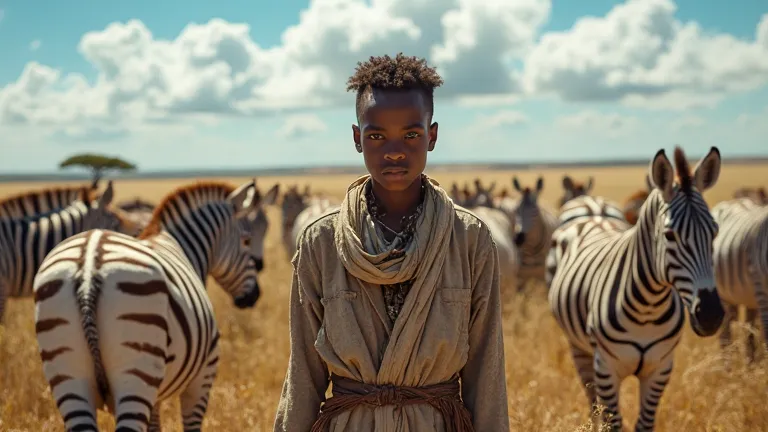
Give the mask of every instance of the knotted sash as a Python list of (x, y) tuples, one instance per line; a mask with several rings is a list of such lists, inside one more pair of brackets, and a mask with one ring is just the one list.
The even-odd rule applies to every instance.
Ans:
[(394, 405), (400, 407), (408, 405), (428, 404), (440, 412), (446, 424), (448, 432), (474, 432), (470, 413), (463, 404), (460, 397), (460, 385), (457, 377), (443, 383), (416, 388), (412, 387), (396, 387), (391, 385), (375, 386), (335, 375), (332, 375), (333, 391), (333, 396), (325, 402), (318, 418), (309, 432), (326, 432), (330, 426), (330, 422), (335, 415), (343, 411), (351, 410), (361, 405), (374, 407), (388, 405)]

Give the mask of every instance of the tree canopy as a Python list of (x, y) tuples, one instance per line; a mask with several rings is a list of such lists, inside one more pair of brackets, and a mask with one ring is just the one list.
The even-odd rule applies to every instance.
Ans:
[(135, 165), (120, 158), (94, 154), (79, 154), (70, 157), (60, 163), (60, 168), (66, 168), (74, 166), (78, 166), (88, 168), (94, 171), (118, 170), (123, 171), (128, 171), (137, 169)]

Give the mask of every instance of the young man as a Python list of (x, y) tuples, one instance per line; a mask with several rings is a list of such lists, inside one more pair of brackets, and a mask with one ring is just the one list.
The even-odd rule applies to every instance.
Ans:
[[(432, 123), (434, 90), (443, 80), (424, 60), (401, 55), (376, 57), (359, 65), (347, 88), (356, 91), (357, 124), (352, 127), (356, 151), (362, 153), (369, 174), (350, 185), (340, 210), (322, 217), (303, 230), (293, 262), (294, 269), (290, 306), (291, 355), (274, 426), (274, 431), (306, 432), (345, 431), (509, 431), (506, 393), (497, 250), (487, 227), (478, 218), (460, 207), (455, 207), (445, 191), (423, 174), (428, 151), (434, 150), (439, 125)], [(326, 400), (325, 392), (332, 382), (333, 396)]]

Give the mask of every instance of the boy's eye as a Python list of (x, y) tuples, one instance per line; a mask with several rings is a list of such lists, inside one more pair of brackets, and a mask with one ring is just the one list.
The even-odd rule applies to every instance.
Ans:
[(369, 134), (368, 137), (369, 139), (378, 140), (383, 139), (383, 137), (381, 134), (375, 133), (373, 134)]
[(417, 138), (420, 136), (417, 132), (410, 132), (406, 134), (406, 138), (412, 139)]

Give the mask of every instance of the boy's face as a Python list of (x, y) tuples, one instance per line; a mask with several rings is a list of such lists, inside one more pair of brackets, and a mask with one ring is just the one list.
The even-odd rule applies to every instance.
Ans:
[(373, 179), (385, 189), (391, 191), (402, 191), (408, 188), (423, 172), (426, 165), (427, 152), (433, 150), (437, 139), (438, 123), (429, 124), (430, 113), (422, 92), (418, 90), (383, 90), (375, 89), (364, 97), (364, 107), (360, 114), (359, 127), (353, 124), (353, 138), (358, 151), (363, 153), (366, 167)]

